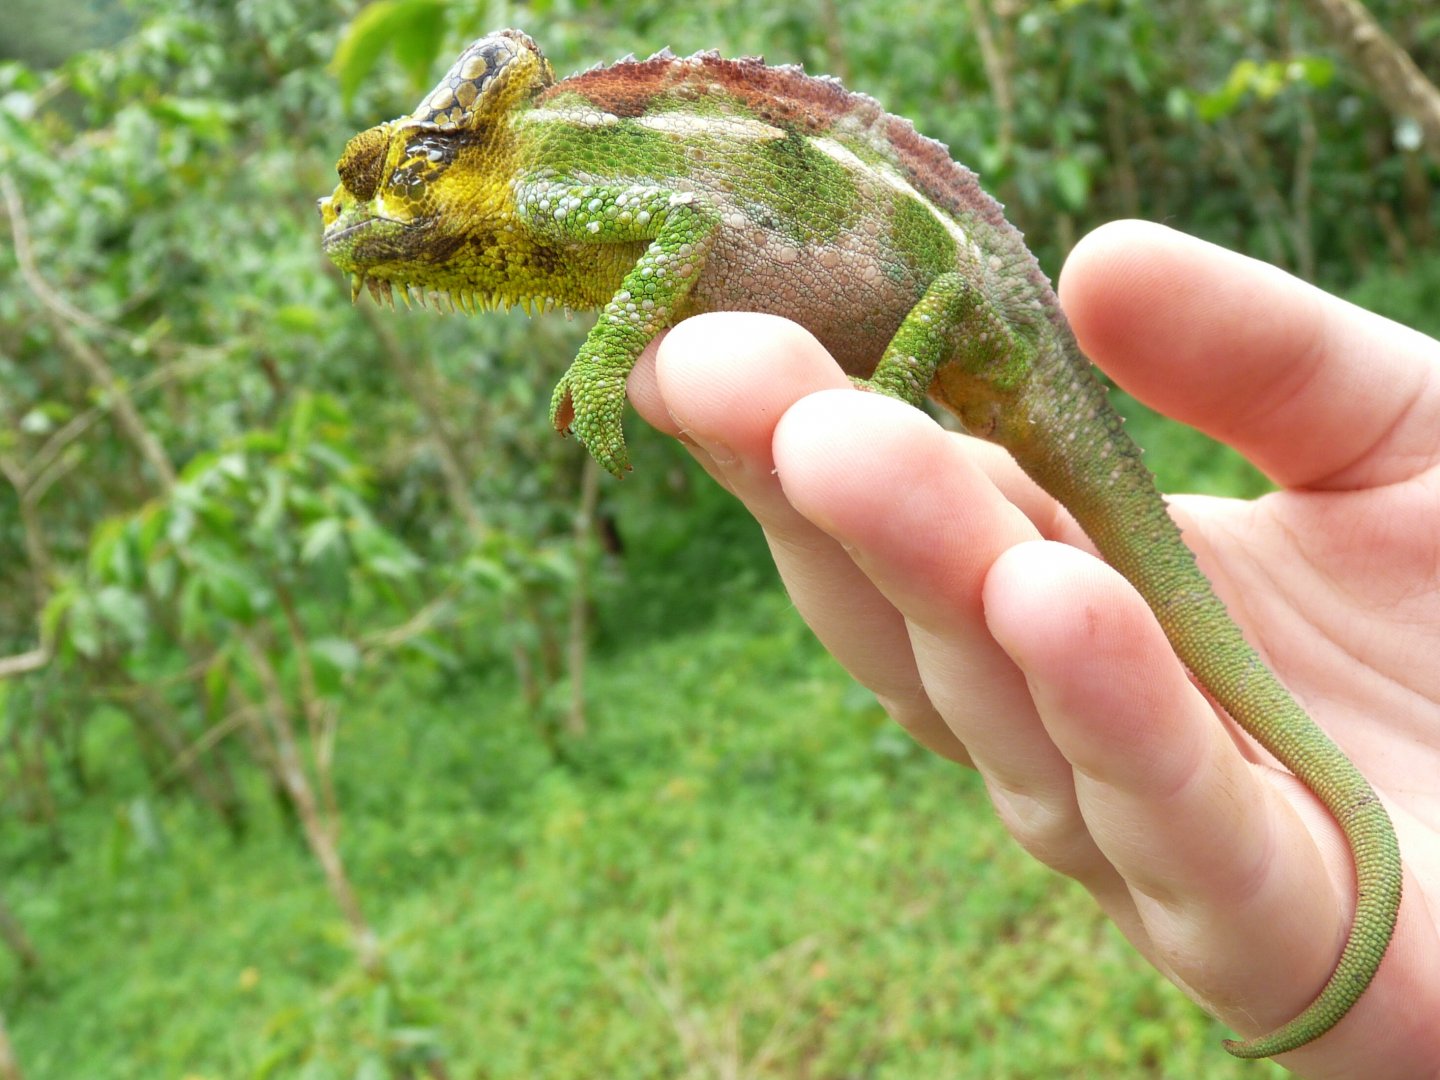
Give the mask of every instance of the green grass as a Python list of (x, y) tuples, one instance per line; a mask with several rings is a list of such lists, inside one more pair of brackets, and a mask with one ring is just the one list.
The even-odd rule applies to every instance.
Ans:
[[(29, 1080), (292, 1077), (309, 1080), (406, 1076), (405, 1062), (443, 1059), (449, 1078), (768, 1077), (850, 1078), (1276, 1075), (1228, 1060), (1216, 1043), (1223, 1033), (1133, 955), (1082, 894), (1023, 856), (994, 821), (976, 778), (920, 752), (821, 654), (781, 596), (766, 589), (716, 625), (602, 658), (591, 671), (591, 731), (566, 767), (550, 762), (503, 679), (479, 680), (442, 692), (418, 676), (401, 674), (358, 695), (345, 719), (340, 749), (345, 854), (370, 917), (383, 935), (391, 978), (378, 986), (353, 969), (343, 929), (306, 852), (273, 818), (238, 848), (182, 804), (154, 806), (161, 827), (140, 844), (126, 789), (141, 786), (121, 753), (110, 757), (99, 795), (68, 811), (73, 859), (44, 869), (8, 837), (6, 892), (46, 957), (44, 978), (20, 983), (7, 969), (3, 1003)], [(120, 744), (120, 733), (97, 724), (91, 737)]]

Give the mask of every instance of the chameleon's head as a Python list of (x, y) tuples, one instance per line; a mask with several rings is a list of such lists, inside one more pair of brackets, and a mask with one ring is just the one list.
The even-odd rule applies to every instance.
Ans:
[(534, 42), (520, 31), (503, 30), (472, 43), (411, 115), (357, 133), (347, 144), (336, 166), (340, 181), (332, 194), (319, 200), (325, 250), (338, 267), (352, 274), (356, 292), (367, 279), (445, 289), (481, 286), (483, 275), (455, 281), (456, 269), (467, 263), (458, 248), (471, 243), (477, 260), (511, 212), (509, 114), (554, 81), (553, 70)]

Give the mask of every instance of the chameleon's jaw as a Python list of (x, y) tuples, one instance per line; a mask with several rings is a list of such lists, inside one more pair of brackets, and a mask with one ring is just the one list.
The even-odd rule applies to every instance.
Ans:
[[(382, 243), (396, 235), (402, 234), (408, 227), (404, 222), (372, 215), (356, 220), (338, 221), (325, 229), (322, 235), (322, 246), (326, 253), (338, 263), (344, 258), (347, 262), (357, 262), (358, 251), (367, 241), (378, 240)], [(341, 266), (346, 269), (353, 269), (353, 266)]]
[(333, 196), (318, 200), (323, 222), (322, 245), (327, 255), (343, 269), (353, 271), (380, 264), (404, 255), (406, 248), (416, 246), (418, 223), (404, 221), (381, 213), (371, 204), (358, 204), (353, 201), (339, 206)]
[(357, 301), (363, 288), (378, 303), (394, 309), (397, 296), (408, 307), (413, 303), (443, 311), (471, 313), (519, 306), (531, 315), (560, 305), (553, 298), (514, 296), (476, 287), (462, 281), (442, 283), (426, 282), (423, 275), (407, 271), (404, 245), (396, 241), (403, 236), (413, 243), (421, 231), (417, 223), (407, 223), (370, 214), (362, 218), (353, 213), (337, 218), (327, 212), (327, 199), (320, 199), (321, 209), (327, 220), (322, 239), (324, 250), (337, 267), (351, 276), (351, 302)]
[[(323, 250), (337, 267), (351, 276), (351, 302), (357, 301), (362, 288), (368, 288), (375, 301), (394, 308), (394, 299), (391, 280), (371, 275), (378, 265), (374, 259), (366, 258), (362, 249), (377, 224), (388, 224), (373, 216), (358, 218), (346, 214), (347, 220), (342, 219), (335, 214), (331, 206), (331, 198), (319, 199), (320, 210), (325, 222), (322, 243)], [(400, 282), (402, 298), (408, 300), (408, 291), (405, 282)], [(399, 223), (389, 222), (392, 226)]]
[(435, 243), (432, 231), (436, 215), (403, 220), (386, 214), (380, 201), (361, 202), (341, 185), (333, 195), (316, 200), (323, 222), (322, 247), (333, 263), (350, 277), (352, 303), (366, 289), (376, 302), (394, 309), (397, 296), (407, 307), (414, 303), (439, 310), (471, 312), (520, 307), (530, 314), (564, 306), (564, 302), (543, 291), (528, 295), (496, 287), (482, 278), (465, 273), (436, 274), (433, 258), (427, 258)]
[(362, 288), (367, 288), (377, 302), (394, 308), (394, 286), (398, 286), (403, 300), (409, 302), (411, 281), (399, 271), (405, 260), (405, 251), (417, 243), (415, 224), (378, 214), (372, 205), (356, 203), (354, 199), (331, 196), (317, 200), (324, 225), (322, 245), (325, 252), (338, 268), (351, 275), (351, 301), (357, 300)]

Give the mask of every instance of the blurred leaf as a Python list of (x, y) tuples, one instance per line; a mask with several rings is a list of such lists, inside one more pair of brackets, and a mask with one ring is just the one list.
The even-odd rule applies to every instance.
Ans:
[(214, 143), (228, 142), (232, 126), (239, 117), (239, 111), (231, 103), (215, 100), (181, 98), (167, 96), (150, 103), (150, 110), (156, 117), (186, 127), (202, 139)]
[(148, 618), (144, 603), (141, 597), (125, 589), (111, 585), (98, 590), (94, 595), (95, 612), (113, 627), (120, 631), (121, 635), (133, 645), (142, 642), (146, 634)]
[(423, 565), (420, 560), (393, 536), (369, 523), (361, 523), (350, 531), (351, 544), (362, 567), (367, 571), (383, 577), (399, 580), (410, 576)]
[(126, 808), (126, 814), (131, 832), (137, 842), (139, 849), (146, 854), (162, 854), (168, 849), (168, 845), (161, 820), (155, 811), (153, 801), (143, 796), (137, 796), (129, 801)]
[(101, 636), (99, 623), (93, 602), (87, 597), (76, 593), (68, 607), (65, 624), (67, 640), (80, 655), (90, 660), (98, 656), (101, 650)]
[(343, 100), (348, 104), (360, 86), (371, 73), (386, 50), (392, 49), (414, 85), (422, 88), (443, 39), (446, 4), (441, 0), (378, 0), (366, 7), (353, 19), (338, 47), (328, 69), (338, 80)]
[(111, 826), (106, 835), (103, 864), (106, 877), (112, 881), (118, 879), (123, 872), (132, 845), (133, 833), (131, 821), (121, 807), (116, 807), (111, 820)]
[(1316, 56), (1306, 56), (1291, 61), (1289, 74), (1292, 80), (1303, 81), (1314, 88), (1322, 88), (1329, 85), (1334, 79), (1336, 71), (1336, 64), (1330, 57)]
[(197, 579), (203, 586), (206, 605), (224, 617), (243, 623), (251, 622), (256, 613), (251, 587), (247, 581), (237, 573), (224, 565), (211, 563)]
[(127, 539), (127, 524), (123, 519), (115, 518), (101, 522), (95, 529), (92, 535), (88, 562), (90, 575), (109, 580), (118, 579), (125, 580), (129, 577), (125, 555), (125, 547)]
[(300, 557), (302, 562), (313, 562), (328, 556), (343, 556), (345, 550), (344, 537), (345, 530), (343, 520), (327, 516), (307, 526), (303, 532), (303, 536)]
[(333, 637), (312, 639), (309, 643), (309, 650), (313, 661), (320, 692), (330, 696), (340, 692), (345, 678), (358, 670), (361, 660), (359, 649), (349, 640)]
[(284, 332), (310, 335), (317, 334), (321, 329), (321, 320), (319, 312), (313, 306), (298, 304), (289, 304), (281, 306), (274, 311), (272, 317), (277, 327)]
[(403, 31), (393, 39), (393, 47), (398, 61), (409, 76), (412, 84), (419, 92), (428, 89), (429, 77), (445, 36), (447, 4), (440, 0), (412, 0), (408, 22)]
[(228, 649), (221, 648), (205, 670), (204, 682), (208, 715), (214, 717), (223, 717), (231, 684), (231, 658)]
[(285, 512), (288, 489), (288, 479), (280, 469), (273, 467), (266, 468), (262, 476), (262, 484), (263, 492), (259, 507), (253, 520), (256, 528), (263, 533), (272, 533), (281, 526)]
[(1324, 88), (1332, 81), (1335, 69), (1333, 61), (1323, 57), (1301, 57), (1284, 62), (1277, 60), (1261, 63), (1247, 58), (1234, 64), (1223, 86), (1218, 90), (1200, 95), (1196, 100), (1197, 113), (1203, 121), (1211, 122), (1230, 116), (1248, 96), (1253, 95), (1263, 102), (1272, 100), (1289, 87), (1298, 85), (1314, 89)]
[(514, 576), (500, 560), (476, 555), (472, 555), (465, 561), (463, 568), (467, 579), (497, 593), (505, 592), (514, 585)]
[(1052, 173), (1059, 196), (1067, 209), (1077, 212), (1083, 210), (1088, 200), (1091, 180), (1088, 169), (1078, 157), (1071, 156), (1057, 159), (1052, 168)]

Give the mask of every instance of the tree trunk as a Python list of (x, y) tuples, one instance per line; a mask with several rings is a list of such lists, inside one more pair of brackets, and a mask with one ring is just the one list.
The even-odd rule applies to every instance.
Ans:
[(279, 676), (260, 643), (246, 637), (246, 646), (262, 685), (265, 702), (264, 710), (270, 722), (274, 766), (300, 822), (311, 851), (320, 865), (328, 888), (349, 927), (360, 965), (369, 975), (379, 975), (384, 971), (377, 937), (367, 920), (344, 866), (338, 843), (338, 819), (325, 813), (305, 768), (291, 714), (291, 705), (284, 695)]
[(0, 1080), (23, 1080), (23, 1076), (9, 1039), (3, 1015), (0, 1013)]
[[(17, 919), (1, 897), (0, 899), (0, 938), (17, 958), (22, 970), (28, 972), (38, 971), (41, 965), (39, 954)], [(5, 1075), (0, 1071), (0, 1078)]]

